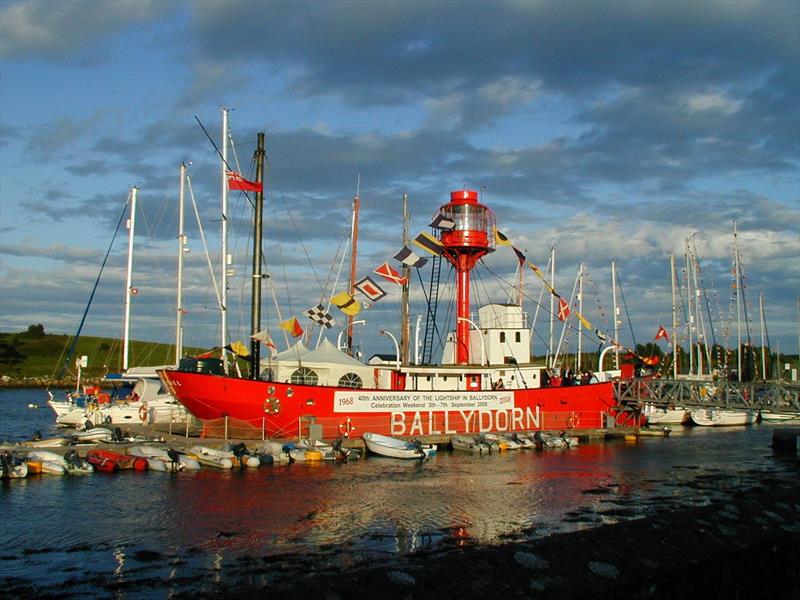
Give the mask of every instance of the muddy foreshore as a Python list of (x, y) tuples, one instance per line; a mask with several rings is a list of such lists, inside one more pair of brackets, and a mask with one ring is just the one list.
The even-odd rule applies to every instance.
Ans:
[[(164, 561), (180, 562), (182, 558), (144, 550), (133, 554), (140, 576), (127, 582), (103, 574), (50, 587), (38, 586), (34, 580), (4, 579), (0, 597), (76, 598), (89, 596), (93, 597), (214, 598), (271, 597), (334, 600), (369, 596), (382, 599), (453, 598), (465, 599), (557, 597), (561, 599), (632, 598), (677, 599), (703, 597), (794, 599), (800, 596), (800, 467), (790, 477), (746, 472), (737, 485), (718, 477), (692, 484), (723, 491), (723, 499), (699, 506), (677, 505), (668, 495), (658, 500), (648, 516), (597, 526), (599, 515), (589, 510), (566, 514), (564, 520), (587, 527), (581, 530), (542, 536), (534, 532), (520, 531), (519, 538), (494, 546), (474, 546), (468, 537), (451, 536), (448, 542), (411, 555), (344, 561), (330, 559), (338, 554), (336, 548), (319, 548), (319, 553), (241, 558), (226, 568), (223, 582), (211, 570), (190, 579), (165, 581), (145, 575), (152, 565)], [(611, 488), (586, 491), (601, 496), (623, 520), (628, 513)], [(784, 460), (798, 464), (793, 456)]]

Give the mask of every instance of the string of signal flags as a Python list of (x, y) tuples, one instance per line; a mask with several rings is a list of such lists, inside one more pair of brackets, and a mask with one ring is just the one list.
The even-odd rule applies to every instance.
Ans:
[[(655, 366), (659, 361), (658, 356), (648, 357), (639, 356), (635, 351), (612, 339), (605, 333), (596, 327), (557, 292), (537, 265), (527, 259), (525, 253), (515, 246), (510, 238), (494, 227), (494, 238), (496, 246), (506, 246), (513, 250), (521, 268), (527, 265), (542, 282), (545, 289), (558, 300), (557, 318), (564, 323), (573, 314), (582, 326), (597, 337), (599, 341), (606, 342), (625, 350), (648, 365)], [(353, 316), (358, 315), (363, 308), (368, 309), (372, 304), (386, 297), (388, 293), (372, 276), (368, 275), (358, 280), (353, 286), (354, 290), (364, 296), (368, 302), (361, 302), (347, 291), (339, 292), (330, 298), (330, 304), (336, 306), (344, 315)], [(322, 303), (303, 311), (303, 315), (316, 324), (328, 329), (336, 327), (336, 319)], [(434, 256), (442, 256), (445, 247), (436, 236), (422, 231), (412, 242), (414, 246)], [(427, 264), (428, 259), (416, 253), (407, 244), (392, 257), (403, 265), (418, 269)], [(402, 286), (407, 284), (408, 280), (386, 261), (372, 271), (383, 280)], [(303, 336), (305, 332), (297, 317), (293, 316), (279, 324), (280, 328), (296, 338)], [(428, 226), (443, 231), (452, 230), (455, 226), (455, 222), (438, 214)], [(266, 332), (260, 332), (252, 338), (258, 339), (274, 350), (274, 345)], [(664, 339), (670, 341), (666, 329), (660, 325), (654, 340)]]

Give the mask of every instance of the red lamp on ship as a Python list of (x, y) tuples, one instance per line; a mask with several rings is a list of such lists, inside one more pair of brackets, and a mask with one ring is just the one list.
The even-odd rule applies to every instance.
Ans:
[(456, 269), (457, 295), (456, 348), (456, 364), (468, 364), (470, 359), (470, 303), (469, 299), (470, 285), (470, 271), (484, 255), (494, 251), (495, 214), (490, 208), (478, 202), (478, 192), (470, 190), (451, 191), (450, 202), (439, 208), (439, 214), (455, 223), (455, 227), (442, 233), (443, 255)]

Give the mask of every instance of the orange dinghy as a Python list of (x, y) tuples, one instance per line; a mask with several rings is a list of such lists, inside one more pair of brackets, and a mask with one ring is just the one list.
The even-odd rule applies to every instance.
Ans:
[(108, 472), (114, 472), (118, 470), (129, 470), (144, 471), (148, 469), (148, 465), (146, 459), (116, 452), (110, 450), (92, 449), (87, 452), (87, 460), (98, 470)]

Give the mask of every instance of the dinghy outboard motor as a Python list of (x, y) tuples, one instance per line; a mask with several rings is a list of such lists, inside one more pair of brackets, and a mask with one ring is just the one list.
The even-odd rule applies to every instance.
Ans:
[(71, 450), (64, 455), (64, 459), (66, 463), (75, 467), (82, 467), (82, 461), (78, 454), (76, 450)]
[(242, 456), (250, 454), (244, 442), (239, 443), (234, 445), (230, 449), (237, 458), (241, 458)]
[(121, 428), (117, 427), (114, 427), (112, 431), (112, 441), (119, 442), (123, 441), (123, 437), (122, 433)]
[(13, 461), (11, 453), (7, 451), (0, 454), (0, 473), (4, 479), (9, 477), (13, 466)]
[(172, 448), (168, 448), (170, 449), (167, 449), (167, 454), (172, 462), (174, 463), (178, 463), (179, 461), (180, 456), (179, 452)]
[(93, 428), (94, 426), (94, 424), (88, 419), (84, 421), (83, 427), (84, 431), (87, 431)]
[(420, 454), (421, 458), (425, 458), (425, 454), (423, 449), (422, 444), (418, 439), (415, 439), (409, 442), (409, 443), (418, 454)]
[(42, 435), (40, 431), (35, 431), (33, 435), (33, 440), (36, 441), (40, 440), (42, 439)]

